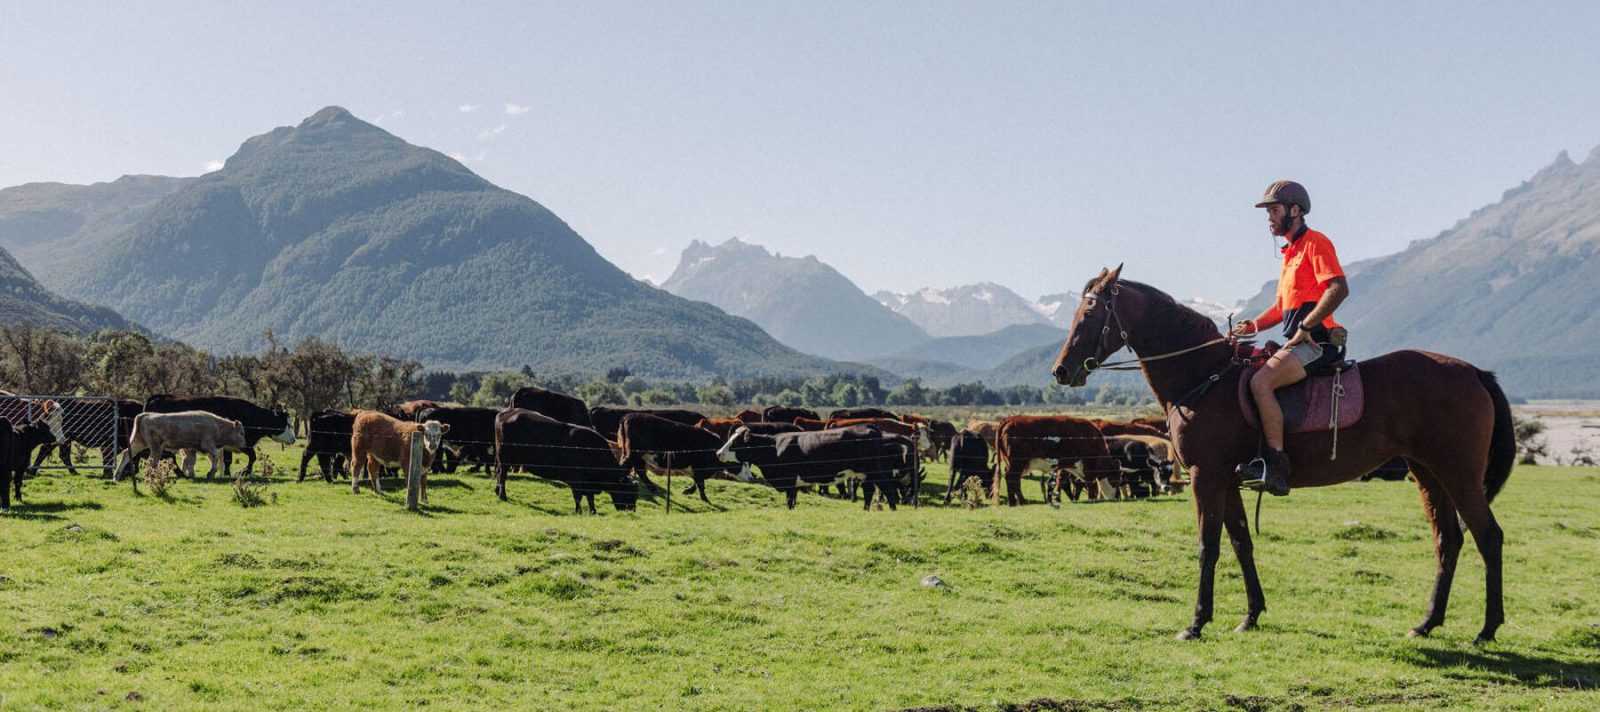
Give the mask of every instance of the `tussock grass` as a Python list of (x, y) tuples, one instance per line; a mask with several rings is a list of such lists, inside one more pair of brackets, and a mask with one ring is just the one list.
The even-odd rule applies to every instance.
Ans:
[[(1258, 632), (1229, 632), (1244, 612), (1242, 581), (1227, 550), (1217, 571), (1218, 617), (1197, 644), (1172, 641), (1191, 613), (1195, 581), (1194, 511), (1187, 497), (1025, 508), (937, 506), (944, 493), (932, 483), (920, 509), (862, 512), (861, 505), (806, 494), (792, 513), (767, 486), (710, 481), (711, 506), (691, 497), (642, 495), (639, 512), (572, 515), (570, 494), (559, 484), (514, 475), (510, 502), (498, 502), (480, 472), (435, 476), (427, 511), (406, 512), (402, 495), (381, 496), (276, 472), (253, 479), (278, 499), (276, 506), (240, 507), (231, 481), (173, 481), (167, 498), (140, 496), (106, 480), (49, 473), (27, 483), (27, 500), (0, 521), (0, 708), (315, 709), (430, 707), (445, 709), (868, 709), (1015, 710), (1600, 708), (1600, 551), (1594, 535), (1600, 481), (1592, 470), (1522, 467), (1495, 506), (1505, 530), (1508, 624), (1491, 647), (1469, 645), (1482, 620), (1482, 567), (1471, 545), (1463, 552), (1448, 623), (1427, 640), (1401, 637), (1420, 618), (1434, 571), (1431, 544), (1413, 484), (1376, 482), (1305, 491), (1269, 503), (1256, 551), (1270, 605)], [(934, 464), (927, 480), (943, 483), (943, 464)], [(947, 585), (921, 585), (933, 573)]]

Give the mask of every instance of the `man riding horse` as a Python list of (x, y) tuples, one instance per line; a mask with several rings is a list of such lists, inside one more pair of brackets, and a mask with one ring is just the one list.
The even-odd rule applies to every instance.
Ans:
[(1331, 317), (1350, 292), (1332, 242), (1324, 234), (1308, 228), (1303, 217), (1311, 211), (1307, 189), (1294, 181), (1282, 180), (1270, 184), (1257, 208), (1266, 208), (1272, 235), (1285, 238), (1288, 244), (1281, 249), (1283, 260), (1274, 303), (1255, 318), (1242, 321), (1233, 331), (1234, 336), (1249, 336), (1282, 323), (1286, 342), (1251, 379), (1249, 386), (1260, 415), (1261, 430), (1265, 446), (1259, 457), (1237, 467), (1242, 485), (1280, 496), (1289, 494), (1291, 465), (1283, 449), (1283, 415), (1274, 391), (1305, 379), (1308, 371), (1343, 360), (1344, 330)]

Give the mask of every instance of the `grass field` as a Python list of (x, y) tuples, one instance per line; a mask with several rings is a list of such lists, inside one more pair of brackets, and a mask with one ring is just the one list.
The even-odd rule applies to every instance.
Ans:
[[(401, 496), (351, 495), (347, 485), (274, 478), (264, 506), (240, 508), (228, 481), (177, 481), (164, 499), (101, 480), (52, 472), (27, 482), (26, 502), (0, 519), (0, 709), (673, 709), (1324, 709), (1598, 709), (1600, 699), (1600, 472), (1576, 469), (1520, 468), (1495, 505), (1505, 531), (1508, 622), (1495, 645), (1472, 647), (1483, 613), (1482, 565), (1471, 546), (1463, 553), (1449, 621), (1432, 639), (1406, 640), (1401, 634), (1420, 620), (1435, 564), (1415, 488), (1408, 483), (1354, 483), (1267, 501), (1257, 551), (1270, 607), (1258, 632), (1230, 632), (1244, 610), (1243, 587), (1230, 553), (1218, 567), (1218, 617), (1200, 643), (1171, 639), (1190, 617), (1196, 572), (1193, 507), (1187, 498), (973, 510), (928, 506), (891, 513), (807, 494), (792, 513), (767, 486), (710, 482), (711, 506), (675, 496), (670, 516), (651, 498), (635, 512), (576, 516), (563, 486), (517, 476), (506, 504), (479, 473), (434, 478), (428, 512), (407, 513)], [(281, 468), (298, 461), (297, 449), (264, 448)], [(931, 573), (949, 584), (937, 589), (920, 584)]]

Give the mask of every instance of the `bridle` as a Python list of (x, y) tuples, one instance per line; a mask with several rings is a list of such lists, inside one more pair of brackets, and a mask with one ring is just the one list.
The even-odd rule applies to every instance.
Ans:
[(1109, 357), (1108, 344), (1113, 323), (1115, 323), (1123, 345), (1127, 345), (1128, 335), (1115, 310), (1116, 299), (1120, 292), (1120, 283), (1114, 283), (1109, 287), (1110, 299), (1103, 299), (1100, 293), (1088, 293), (1084, 295), (1084, 300), (1090, 303), (1089, 310), (1093, 310), (1095, 305), (1103, 302), (1107, 315), (1103, 320), (1096, 349), (1091, 356), (1084, 359), (1080, 370), (1092, 373), (1096, 370), (1110, 368), (1114, 370), (1128, 362), (1108, 364), (1102, 363), (1102, 359)]
[[(1107, 349), (1112, 324), (1115, 323), (1123, 346), (1127, 346), (1129, 336), (1115, 310), (1116, 297), (1120, 294), (1120, 284), (1113, 284), (1110, 288), (1110, 298), (1103, 301), (1108, 314), (1103, 323), (1097, 346), (1093, 355), (1085, 359), (1080, 369), (1091, 373), (1097, 370), (1128, 371), (1140, 370), (1145, 363), (1161, 360), (1185, 354), (1222, 343), (1233, 343), (1234, 339), (1229, 336), (1222, 336), (1191, 347), (1147, 357), (1136, 356), (1130, 359), (1102, 364), (1101, 360), (1109, 356)], [(1084, 296), (1085, 301), (1091, 302), (1090, 311), (1094, 308), (1093, 304), (1101, 302), (1103, 298), (1097, 293), (1089, 293)]]

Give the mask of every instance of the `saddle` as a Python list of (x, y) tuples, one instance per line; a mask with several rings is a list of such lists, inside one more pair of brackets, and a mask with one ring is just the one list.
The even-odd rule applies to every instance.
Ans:
[[(1359, 367), (1355, 361), (1348, 360), (1310, 374), (1301, 382), (1278, 389), (1275, 394), (1284, 415), (1284, 434), (1334, 430), (1350, 427), (1359, 421), (1363, 413), (1364, 393)], [(1250, 378), (1261, 368), (1258, 364), (1244, 367), (1238, 390), (1239, 403), (1246, 420), (1253, 427), (1260, 427), (1255, 401), (1249, 387)]]

